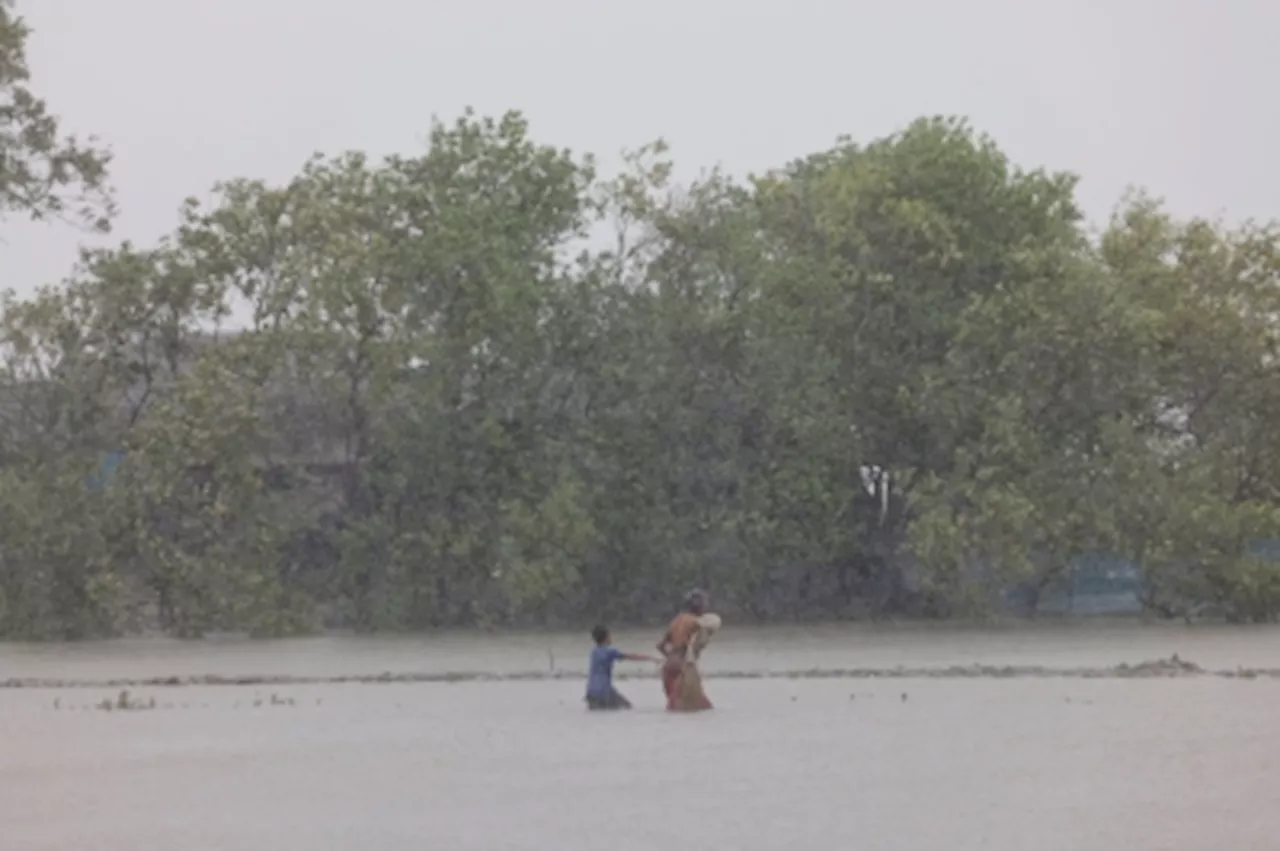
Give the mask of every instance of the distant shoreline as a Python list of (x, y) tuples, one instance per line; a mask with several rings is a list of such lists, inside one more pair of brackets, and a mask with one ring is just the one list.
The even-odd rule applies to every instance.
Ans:
[[(711, 670), (704, 675), (709, 679), (965, 679), (1156, 679), (1202, 677), (1233, 679), (1280, 679), (1280, 668), (1206, 669), (1175, 656), (1130, 665), (1126, 663), (1111, 666), (1076, 667), (969, 665), (906, 667), (811, 668), (785, 671)], [(562, 671), (496, 673), (471, 671), (415, 672), (325, 676), (254, 675), (238, 676), (214, 675), (97, 679), (17, 678), (0, 681), (0, 688), (15, 689), (144, 688), (171, 687), (363, 684), (367, 685), (433, 683), (441, 684), (579, 680), (584, 677), (580, 672)], [(653, 675), (619, 672), (618, 679), (652, 679)]]
[[(1042, 613), (1032, 616), (1003, 613), (984, 617), (930, 618), (923, 617), (837, 618), (756, 619), (730, 609), (717, 611), (725, 618), (726, 628), (768, 632), (837, 630), (853, 632), (932, 631), (995, 632), (1069, 628), (1082, 629), (1098, 626), (1129, 628), (1192, 628), (1267, 629), (1271, 624), (1233, 623), (1219, 617), (1171, 618), (1150, 614), (1120, 613)], [(6, 646), (35, 648), (46, 645), (87, 645), (153, 641), (197, 647), (201, 644), (299, 642), (329, 639), (372, 641), (394, 641), (436, 637), (459, 639), (502, 638), (528, 638), (585, 633), (595, 621), (586, 618), (579, 623), (557, 623), (550, 625), (460, 626), (415, 630), (362, 631), (344, 627), (327, 627), (313, 631), (278, 635), (255, 635), (247, 631), (210, 631), (195, 637), (178, 636), (155, 628), (131, 631), (112, 636), (77, 639), (55, 638), (0, 639), (0, 650)], [(639, 622), (607, 620), (615, 634), (663, 631), (666, 621)]]

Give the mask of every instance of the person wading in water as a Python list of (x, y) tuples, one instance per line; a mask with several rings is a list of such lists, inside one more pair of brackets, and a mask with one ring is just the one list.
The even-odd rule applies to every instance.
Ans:
[(708, 595), (698, 588), (686, 594), (684, 610), (673, 619), (657, 646), (665, 659), (662, 670), (662, 680), (669, 711), (693, 712), (713, 709), (712, 705), (702, 688), (700, 673), (697, 668), (695, 656), (690, 651), (702, 626), (700, 619), (707, 611), (709, 603)]

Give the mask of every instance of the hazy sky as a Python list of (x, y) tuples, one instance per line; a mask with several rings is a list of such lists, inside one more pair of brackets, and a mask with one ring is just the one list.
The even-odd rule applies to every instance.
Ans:
[[(233, 175), (285, 180), (311, 152), (360, 148), (378, 154), (416, 150), (433, 114), (452, 120), (466, 104), (493, 115), (512, 107), (526, 112), (539, 139), (608, 157), (660, 135), (687, 170), (718, 163), (738, 173), (767, 168), (828, 145), (842, 132), (863, 140), (890, 133), (921, 114), (962, 114), (995, 137), (1019, 163), (1072, 170), (1084, 176), (1080, 197), (1091, 217), (1104, 218), (1127, 185), (1144, 185), (1181, 213), (1280, 218), (1280, 53), (1274, 47), (1280, 24), (1279, 0), (547, 0), (19, 0), (20, 11), (36, 29), (29, 50), (37, 87), (72, 131), (101, 135), (118, 154), (114, 170), (124, 211), (116, 236), (146, 243), (173, 227), (179, 201)], [(2, 231), (3, 286), (25, 291), (67, 273), (83, 235), (66, 228), (7, 223)]]

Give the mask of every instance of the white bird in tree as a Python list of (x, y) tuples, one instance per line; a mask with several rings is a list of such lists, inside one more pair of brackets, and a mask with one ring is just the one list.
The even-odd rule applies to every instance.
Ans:
[(887, 518), (890, 483), (890, 473), (879, 465), (863, 465), (859, 469), (863, 487), (870, 497), (879, 497), (880, 507), (880, 516), (879, 521), (882, 526)]

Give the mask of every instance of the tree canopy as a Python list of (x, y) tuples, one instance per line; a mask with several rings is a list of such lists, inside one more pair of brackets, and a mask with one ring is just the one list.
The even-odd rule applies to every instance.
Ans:
[(59, 218), (107, 231), (114, 208), (113, 194), (106, 178), (110, 154), (90, 141), (86, 144), (61, 132), (58, 120), (30, 87), (31, 74), (25, 49), (30, 30), (14, 10), (14, 0), (0, 0), (0, 214), (16, 213), (36, 220)]
[[(1124, 198), (1100, 236), (1091, 235), (1074, 200), (1075, 177), (1012, 164), (996, 143), (957, 119), (925, 118), (869, 144), (850, 141), (746, 179), (714, 171), (677, 186), (664, 144), (639, 147), (616, 176), (598, 176), (592, 157), (539, 141), (519, 112), (491, 118), (470, 113), (433, 125), (423, 151), (376, 161), (356, 151), (311, 159), (285, 184), (236, 177), (218, 186), (213, 203), (186, 202), (172, 233), (154, 244), (88, 252), (61, 284), (5, 300), (0, 327), (0, 636), (87, 637), (155, 627), (186, 637), (226, 628), (273, 636), (340, 624), (368, 630), (654, 618), (689, 584), (713, 588), (719, 607), (761, 619), (979, 615), (1000, 608), (1012, 588), (1037, 596), (1091, 555), (1118, 559), (1140, 570), (1143, 602), (1153, 614), (1272, 621), (1280, 611), (1280, 567), (1267, 550), (1280, 529), (1280, 385), (1276, 355), (1280, 291), (1280, 229), (1174, 218), (1147, 196)], [(105, 153), (67, 138), (28, 86), (23, 22), (0, 0), (0, 209), (37, 218), (62, 215), (105, 228), (112, 212)]]

